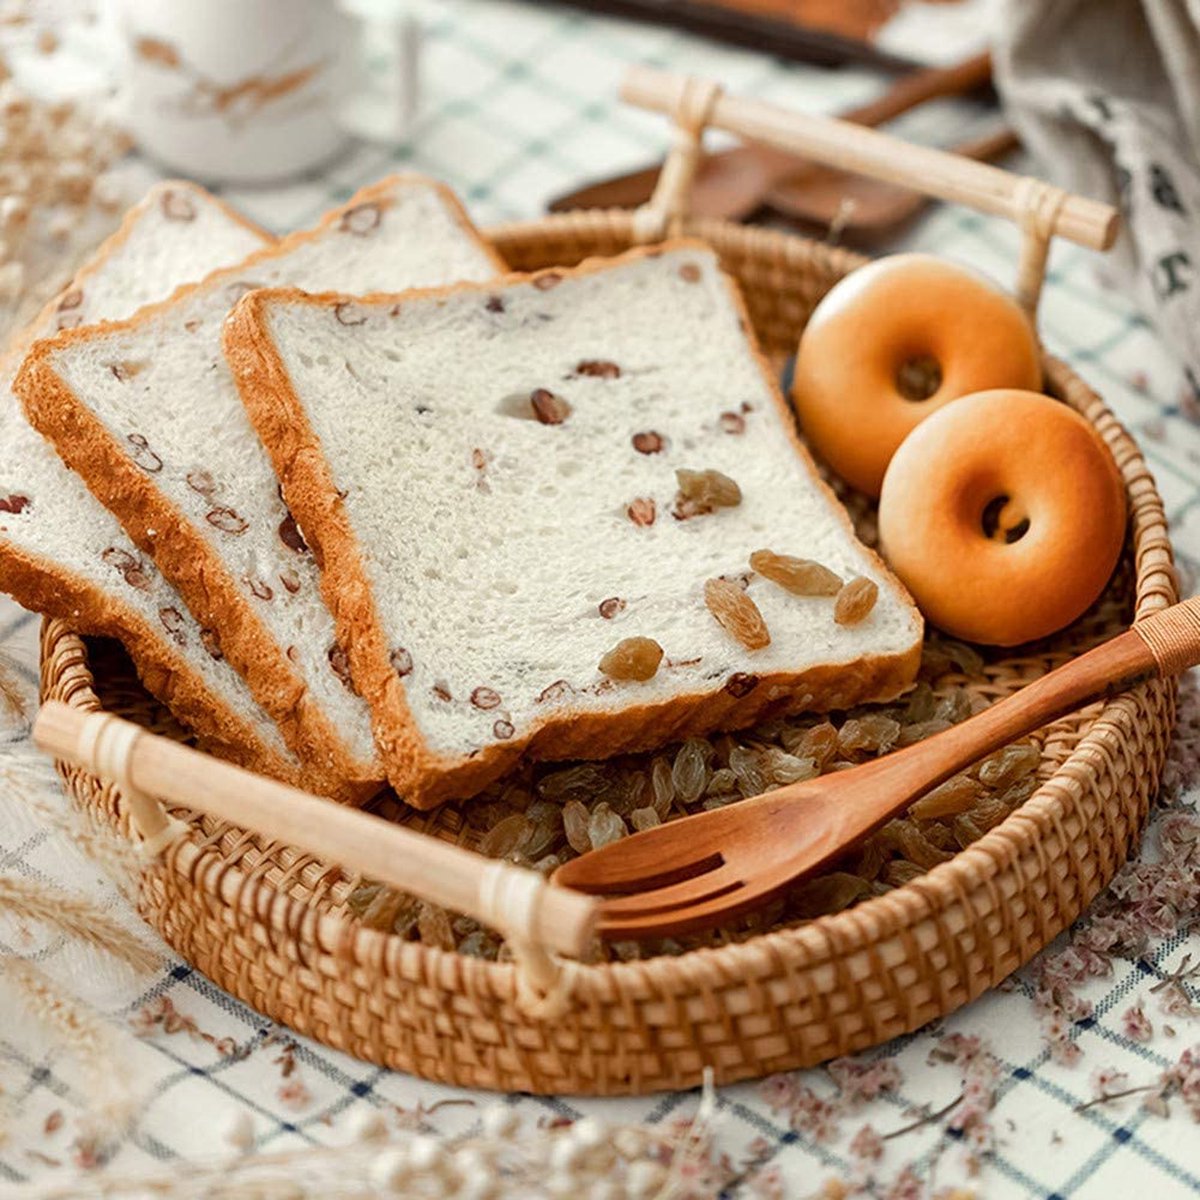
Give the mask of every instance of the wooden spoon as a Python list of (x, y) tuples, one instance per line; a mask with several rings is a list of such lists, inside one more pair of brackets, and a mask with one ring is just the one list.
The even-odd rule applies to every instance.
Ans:
[[(797, 185), (808, 172), (822, 170), (800, 157), (759, 144), (749, 143), (703, 157), (696, 175), (690, 201), (690, 213), (695, 216), (742, 220), (761, 208), (768, 195), (797, 176)], [(899, 78), (881, 97), (843, 114), (843, 119), (874, 127), (936, 97), (961, 94), (983, 86), (991, 81), (991, 55), (984, 53), (947, 68), (929, 68)], [(650, 199), (662, 166), (658, 165), (584, 187), (549, 202), (549, 211), (599, 207), (635, 207)]]
[(717, 810), (678, 820), (631, 836), (563, 864), (553, 875), (553, 883), (592, 894), (623, 896), (601, 902), (598, 931), (603, 938), (620, 939), (673, 936), (723, 924), (778, 895), (801, 878), (825, 866), (934, 787), (987, 754), (1100, 697), (1111, 696), (1155, 676), (1169, 677), (1200, 661), (1200, 598), (1194, 598), (1154, 615), (966, 721), (931, 738), (858, 767), (778, 789)]
[[(790, 177), (774, 188), (765, 199), (766, 205), (777, 213), (822, 232), (834, 231), (839, 240), (883, 238), (934, 201), (931, 197), (896, 184), (874, 179), (836, 168), (816, 166), (800, 175)], [(1020, 143), (1011, 129), (1001, 128), (991, 133), (951, 147), (951, 153), (977, 161), (993, 161), (1018, 148)]]

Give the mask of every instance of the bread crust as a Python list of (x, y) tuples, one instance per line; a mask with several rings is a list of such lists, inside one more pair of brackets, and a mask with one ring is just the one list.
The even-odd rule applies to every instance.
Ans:
[(207, 685), (181, 654), (147, 622), (143, 614), (73, 573), (35, 558), (8, 544), (0, 544), (0, 587), (28, 609), (63, 620), (79, 633), (112, 638), (126, 645), (143, 685), (202, 740), (207, 750), (244, 767), (298, 786), (304, 786), (304, 773), (298, 763), (282, 755), (261, 738), (254, 726), (240, 719)]
[[(287, 503), (296, 515), (321, 562), (321, 588), (335, 619), (338, 640), (346, 647), (355, 683), (371, 708), (376, 738), (391, 783), (408, 803), (423, 810), (477, 792), (526, 755), (545, 759), (596, 758), (653, 747), (690, 734), (749, 725), (768, 716), (789, 711), (843, 708), (862, 701), (892, 699), (913, 682), (920, 661), (921, 637), (903, 654), (860, 658), (848, 664), (763, 676), (745, 696), (724, 690), (691, 693), (648, 704), (631, 703), (617, 713), (562, 710), (523, 737), (493, 744), (464, 759), (436, 755), (423, 741), (406, 701), (404, 685), (390, 663), (390, 652), (352, 528), (317, 437), (267, 329), (266, 309), (276, 300), (330, 306), (352, 299), (335, 293), (310, 295), (292, 287), (251, 292), (240, 300), (224, 327), (225, 352), (250, 416), (272, 458)], [(467, 292), (490, 293), (549, 274), (572, 278), (677, 248), (711, 248), (694, 239), (679, 239), (606, 259), (589, 259), (576, 267), (512, 274), (490, 282), (352, 298), (358, 304), (386, 305)], [(757, 344), (739, 289), (731, 278), (724, 276), (743, 328), (802, 468), (817, 482), (849, 535), (855, 537), (849, 516), (817, 472), (766, 359)], [(917, 613), (910, 597), (878, 557), (867, 550), (898, 600)]]
[(182, 285), (167, 299), (147, 306), (125, 321), (102, 322), (34, 344), (14, 384), (32, 424), (54, 444), (66, 463), (77, 472), (100, 501), (115, 514), (135, 543), (152, 557), (203, 626), (219, 630), (222, 652), (247, 683), (258, 704), (275, 720), (285, 741), (309, 770), (308, 784), (327, 796), (362, 803), (378, 791), (384, 775), (379, 760), (360, 761), (354, 757), (294, 667), (228, 573), (218, 553), (189, 520), (133, 462), (95, 414), (55, 371), (51, 358), (63, 348), (118, 332), (136, 331), (144, 323), (202, 290), (218, 288), (227, 280), (244, 277), (258, 263), (283, 255), (323, 234), (349, 210), (380, 200), (407, 183), (433, 188), (465, 231), (474, 239), (500, 271), (505, 269), (495, 252), (474, 229), (459, 201), (447, 187), (420, 175), (392, 175), (357, 192), (347, 203), (327, 213), (313, 229), (293, 234), (231, 266), (211, 273), (199, 282)]
[[(241, 765), (294, 784), (303, 782), (299, 766), (261, 738), (259, 731), (223, 703), (164, 636), (150, 626), (143, 615), (110, 593), (49, 559), (42, 559), (14, 545), (0, 533), (0, 588), (28, 609), (63, 619), (80, 632), (125, 641), (144, 685), (205, 743), (207, 749)], [(171, 181), (154, 186), (124, 217), (117, 229), (102, 243), (65, 289), (45, 305), (33, 322), (14, 339), (14, 346), (25, 345), (53, 324), (62, 295), (97, 275), (130, 235), (147, 210), (169, 192), (183, 190), (218, 204), (227, 217), (260, 236), (266, 244), (275, 240), (236, 211), (192, 183)], [(0, 373), (16, 367), (20, 350), (7, 354), (0, 364)]]
[(172, 179), (162, 181), (151, 186), (141, 200), (127, 210), (116, 229), (105, 238), (88, 259), (71, 278), (38, 312), (31, 322), (14, 333), (5, 348), (5, 353), (24, 352), (37, 338), (54, 336), (56, 319), (62, 299), (69, 292), (84, 285), (104, 268), (110, 256), (125, 243), (147, 210), (165, 199), (171, 192), (185, 192), (202, 199), (206, 205), (216, 206), (231, 223), (241, 226), (261, 240), (265, 249), (279, 240), (221, 199), (191, 181)]

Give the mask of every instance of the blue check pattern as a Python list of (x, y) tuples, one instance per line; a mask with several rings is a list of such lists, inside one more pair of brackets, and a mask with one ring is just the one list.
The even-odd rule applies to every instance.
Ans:
[[(1160, 1200), (1200, 1194), (1198, 1128), (1179, 1107), (1166, 1119), (1144, 1113), (1136, 1098), (1077, 1111), (1092, 1095), (1088, 1077), (1098, 1066), (1123, 1070), (1134, 1084), (1153, 1080), (1200, 1034), (1195, 1016), (1161, 1017), (1148, 991), (1200, 948), (1193, 931), (1169, 937), (1080, 990), (1094, 1007), (1067, 1035), (1083, 1054), (1072, 1067), (1053, 1059), (1040, 1033), (1030, 970), (937, 1026), (881, 1047), (873, 1057), (896, 1064), (904, 1081), (857, 1112), (829, 1139), (792, 1129), (753, 1083), (722, 1090), (717, 1146), (737, 1165), (753, 1142), (755, 1160), (778, 1172), (782, 1196), (812, 1196), (828, 1179), (854, 1176), (848, 1139), (863, 1122), (884, 1133), (953, 1101), (961, 1081), (954, 1067), (929, 1064), (929, 1049), (947, 1032), (981, 1036), (999, 1061), (1000, 1076), (990, 1117), (996, 1140), (974, 1179), (964, 1172), (962, 1147), (936, 1123), (889, 1141), (877, 1176), (890, 1181), (908, 1163), (934, 1190), (958, 1183), (980, 1196), (1045, 1200), (1115, 1196), (1137, 1189)], [(479, 224), (537, 215), (550, 197), (582, 181), (641, 165), (663, 151), (667, 132), (660, 118), (624, 108), (615, 99), (619, 77), (630, 62), (641, 61), (721, 79), (731, 90), (811, 110), (833, 111), (867, 98), (881, 81), (866, 69), (823, 70), (728, 49), (672, 31), (515, 0), (447, 0), (424, 7), (423, 109), (407, 143), (395, 150), (362, 145), (319, 177), (274, 190), (227, 191), (227, 198), (265, 226), (281, 230), (305, 226), (365, 182), (400, 167), (429, 172), (455, 186)], [(347, 1123), (373, 1108), (395, 1125), (450, 1138), (471, 1129), (488, 1097), (381, 1070), (279, 1030), (173, 956), (148, 987), (55, 936), (0, 924), (0, 949), (26, 954), (97, 1006), (119, 1039), (121, 1064), (139, 1095), (139, 1114), (129, 1137), (107, 1151), (122, 1170), (220, 1153), (224, 1131), (240, 1112), (252, 1121), (255, 1149), (272, 1151), (344, 1139)], [(1192, 591), (1200, 551), (1200, 416), (1153, 330), (1107, 276), (1104, 260), (1071, 246), (1056, 246), (1041, 315), (1044, 341), (1092, 383), (1140, 439), (1167, 506), (1187, 593)], [(79, 1156), (78, 1129), (90, 1097), (86, 1076), (71, 1056), (52, 1053), (3, 992), (0, 978), (0, 1089), (9, 1137), (0, 1147), (0, 1186), (61, 1182)], [(69, 845), (0, 795), (0, 872), (86, 891), (135, 926), (125, 903)], [(928, 248), (1009, 281), (1016, 261), (1017, 233), (1003, 221), (940, 207), (886, 249)], [(608, 1120), (663, 1124), (693, 1111), (694, 1093), (621, 1100), (508, 1097), (525, 1122), (592, 1114)], [(0, 599), (0, 667), (36, 703), (37, 618)], [(974, 134), (990, 118), (967, 102), (939, 102), (897, 124), (906, 137), (944, 143)], [(1133, 1042), (1122, 1030), (1122, 1012), (1140, 999), (1156, 1024), (1153, 1041)], [(26, 720), (0, 713), (0, 754), (28, 755)], [(734, 1169), (725, 1194), (762, 1195), (764, 1174)], [(1175, 751), (1183, 770), (1200, 751), (1200, 734), (1188, 728)], [(812, 1070), (802, 1080), (818, 1092), (833, 1090), (826, 1073)], [(139, 1038), (131, 1031), (148, 1013), (168, 1013)], [(1197, 793), (1187, 789), (1178, 803), (1193, 807)], [(1200, 1005), (1194, 981), (1181, 986)]]

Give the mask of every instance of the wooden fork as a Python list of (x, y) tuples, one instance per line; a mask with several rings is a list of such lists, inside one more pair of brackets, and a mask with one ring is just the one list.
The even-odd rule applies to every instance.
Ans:
[(766, 902), (806, 875), (829, 863), (934, 787), (987, 754), (1098, 698), (1112, 696), (1154, 676), (1170, 677), (1200, 661), (1200, 597), (1157, 613), (966, 721), (931, 738), (856, 768), (784, 787), (717, 810), (678, 820), (631, 836), (563, 864), (553, 875), (554, 884), (613, 898), (601, 902), (597, 932), (607, 939), (637, 939), (681, 934), (719, 925)]

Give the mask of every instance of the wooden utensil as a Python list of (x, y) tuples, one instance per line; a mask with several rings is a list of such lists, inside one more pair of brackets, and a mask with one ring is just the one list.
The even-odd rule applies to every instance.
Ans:
[[(778, 213), (819, 232), (836, 231), (838, 241), (873, 240), (888, 235), (932, 202), (929, 197), (912, 189), (834, 168), (814, 168), (775, 187), (766, 199), (766, 205)], [(981, 162), (992, 162), (1017, 148), (1020, 143), (1011, 129), (1001, 128), (994, 132), (953, 146), (949, 152), (961, 157)]]
[[(774, 196), (792, 197), (795, 204), (809, 173), (829, 171), (794, 155), (757, 143), (749, 143), (703, 157), (692, 191), (691, 212), (697, 216), (743, 220)], [(929, 68), (899, 78), (881, 97), (843, 113), (842, 119), (866, 126), (877, 126), (935, 97), (960, 94), (982, 87), (991, 80), (991, 58), (986, 52), (947, 68)], [(662, 167), (657, 165), (587, 186), (549, 202), (549, 211), (596, 207), (634, 208), (650, 199)]]
[(468, 914), (512, 937), (579, 958), (589, 943), (597, 903), (591, 898), (546, 884), (538, 873), (501, 862), (308, 793), (209, 756), (105, 713), (89, 713), (53, 700), (41, 707), (31, 734), (36, 745), (58, 757), (118, 783), (143, 841), (157, 851), (188, 829), (166, 815), (158, 801), (167, 800), (261, 834), (456, 912)]
[(853, 769), (784, 787), (741, 802), (644, 831), (563, 864), (552, 877), (555, 884), (599, 895), (624, 894), (602, 902), (597, 933), (612, 940), (676, 935), (720, 925), (778, 895), (797, 880), (829, 863), (934, 787), (987, 754), (1096, 699), (1118, 693), (1156, 675), (1170, 677), (1200, 661), (1200, 597), (1159, 612), (952, 729)]

